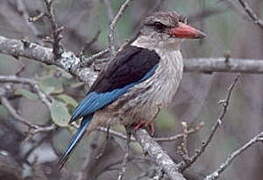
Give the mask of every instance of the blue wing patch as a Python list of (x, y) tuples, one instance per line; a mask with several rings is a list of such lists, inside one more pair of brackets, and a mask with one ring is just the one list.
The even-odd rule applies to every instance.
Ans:
[(80, 126), (77, 131), (72, 138), (70, 143), (62, 157), (60, 159), (58, 163), (59, 165), (60, 170), (64, 165), (67, 160), (75, 147), (82, 137), (86, 131), (87, 128), (93, 116), (93, 114), (90, 115), (84, 118), (83, 119), (80, 125)]
[(100, 109), (116, 100), (119, 97), (127, 92), (132, 87), (147, 79), (153, 75), (158, 65), (155, 65), (152, 69), (143, 76), (139, 81), (131, 83), (121, 88), (115, 89), (109, 92), (104, 93), (90, 92), (80, 103), (76, 108), (73, 113), (71, 118), (70, 123), (84, 116), (86, 116)]

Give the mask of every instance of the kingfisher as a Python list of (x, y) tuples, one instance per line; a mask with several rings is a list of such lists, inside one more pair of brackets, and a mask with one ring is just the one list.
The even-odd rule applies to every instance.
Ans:
[(88, 135), (99, 126), (108, 126), (119, 123), (127, 127), (136, 129), (143, 128), (148, 128), (153, 132), (153, 121), (157, 115), (161, 108), (165, 108), (170, 104), (182, 78), (183, 70), (183, 58), (180, 51), (181, 42), (185, 39), (200, 39), (206, 37), (204, 33), (186, 23), (186, 18), (173, 11), (167, 12), (157, 12), (145, 18), (143, 25), (137, 37), (131, 44), (124, 47), (106, 67), (102, 70), (84, 98), (75, 109), (69, 122), (69, 124), (81, 118), (80, 125), (65, 152), (58, 163), (61, 169), (84, 134)]

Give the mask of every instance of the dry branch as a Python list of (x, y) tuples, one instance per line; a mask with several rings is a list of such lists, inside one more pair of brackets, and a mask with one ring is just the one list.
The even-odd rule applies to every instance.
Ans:
[(190, 72), (205, 72), (209, 73), (216, 72), (222, 72), (241, 73), (255, 73), (259, 74), (263, 73), (263, 60), (258, 59), (241, 59), (231, 58), (227, 60), (226, 59), (225, 57), (220, 57), (218, 58), (196, 58), (188, 59), (184, 60), (185, 71)]
[(36, 93), (41, 101), (46, 105), (49, 110), (51, 109), (51, 99), (43, 92), (35, 81), (31, 79), (18, 77), (16, 76), (0, 76), (0, 82), (5, 83), (9, 83), (0, 88), (0, 102), (16, 120), (25, 125), (29, 128), (29, 133), (27, 138), (29, 138), (33, 135), (37, 134), (38, 133), (51, 131), (55, 129), (56, 127), (54, 124), (45, 126), (40, 126), (32, 123), (23, 118), (12, 105), (10, 101), (8, 99), (8, 94), (10, 94), (12, 89), (10, 85), (10, 83), (17, 83), (27, 84), (31, 86), (32, 88)]
[(62, 37), (61, 33), (63, 30), (63, 26), (59, 27), (56, 21), (54, 11), (54, 6), (53, 8), (54, 2), (56, 0), (44, 0), (45, 5), (47, 10), (46, 15), (51, 25), (52, 35), (52, 41), (53, 51), (54, 59), (56, 60), (60, 58), (61, 58), (61, 54), (63, 53), (63, 48), (61, 43)]
[[(187, 133), (187, 137), (188, 136), (194, 133), (195, 133), (201, 129), (204, 125), (204, 123), (202, 122), (195, 127), (189, 129), (185, 132), (184, 132), (174, 135), (167, 137), (159, 137), (153, 138), (155, 141), (160, 142), (168, 142), (175, 141), (179, 139), (184, 137)], [(127, 136), (120, 132), (116, 131), (103, 127), (97, 127), (97, 130), (105, 133), (109, 133), (109, 134), (124, 140), (127, 140)], [(132, 135), (130, 138), (131, 141), (136, 141), (136, 140)]]
[(47, 96), (40, 88), (36, 81), (33, 80), (28, 78), (24, 78), (16, 76), (1, 76), (0, 74), (0, 82), (15, 83), (21, 83), (30, 85), (36, 93), (41, 101), (42, 101), (45, 106), (50, 110), (51, 108), (51, 97)]
[(30, 131), (30, 133), (28, 137), (30, 137), (30, 136), (38, 133), (51, 131), (55, 129), (55, 125), (51, 124), (53, 125), (43, 127), (38, 125), (33, 124), (25, 119), (19, 115), (15, 109), (13, 108), (11, 104), (8, 100), (4, 95), (0, 95), (0, 101), (1, 103), (9, 112), (16, 120), (29, 127)]
[(136, 139), (140, 144), (143, 148), (143, 149), (158, 166), (163, 169), (163, 170), (171, 180), (185, 180), (185, 179), (181, 173), (179, 171), (178, 166), (162, 149), (158, 143), (154, 141), (150, 135), (143, 129), (139, 129), (139, 130), (135, 132), (135, 137)]
[(29, 21), (30, 18), (28, 13), (26, 9), (25, 2), (22, 0), (18, 0), (16, 1), (17, 5), (17, 9), (22, 15), (26, 23), (31, 30), (33, 34), (37, 37), (41, 34), (40, 33), (36, 27), (33, 23)]
[(218, 129), (222, 123), (225, 116), (228, 110), (229, 105), (231, 96), (235, 86), (240, 76), (241, 75), (238, 75), (228, 89), (227, 95), (226, 95), (225, 99), (219, 101), (220, 104), (222, 104), (222, 110), (219, 116), (213, 126), (207, 138), (202, 144), (200, 148), (201, 149), (196, 150), (196, 152), (194, 156), (190, 158), (190, 160), (181, 164), (181, 169), (184, 170), (192, 165), (205, 151), (208, 145), (209, 145)]
[(0, 53), (1, 53), (9, 55), (16, 57), (24, 57), (35, 60), (42, 63), (50, 65), (55, 65), (76, 76), (82, 80), (83, 81), (91, 81), (95, 79), (97, 73), (96, 73), (92, 70), (89, 68), (80, 68), (81, 62), (79, 58), (73, 53), (68, 51), (69, 52), (64, 52), (59, 59), (55, 61), (53, 57), (52, 49), (50, 48), (44, 47), (37, 44), (25, 41), (13, 39), (10, 39), (0, 36)]
[[(10, 55), (16, 57), (25, 57), (46, 64), (51, 65), (55, 65), (63, 69), (73, 75), (77, 76), (81, 80), (88, 83), (92, 83), (96, 78), (97, 72), (94, 72), (92, 68), (88, 67), (81, 67), (82, 63), (80, 59), (73, 53), (69, 51), (64, 52), (58, 60), (54, 61), (53, 56), (52, 49), (33, 43), (26, 41), (19, 40), (6, 38), (7, 37), (0, 36), (0, 53)], [(190, 72), (229, 72), (252, 73), (263, 73), (263, 60), (247, 59), (230, 59), (227, 61), (223, 58), (201, 58), (197, 59), (185, 59), (185, 71)], [(91, 60), (94, 61), (94, 58)], [(103, 53), (106, 51), (102, 51)]]
[[(108, 37), (109, 41), (109, 48), (112, 56), (113, 58), (116, 52), (115, 47), (114, 33), (115, 35), (115, 28), (117, 23), (123, 14), (125, 10), (128, 6), (131, 0), (126, 0), (121, 6), (117, 13), (116, 14), (111, 21), (111, 22), (109, 26), (109, 33)], [(106, 3), (108, 7), (107, 8), (109, 12), (110, 15), (111, 13), (112, 15), (112, 12), (110, 13), (111, 10), (111, 7), (109, 2), (107, 1), (105, 1), (109, 3)]]
[(225, 162), (221, 164), (219, 168), (217, 170), (210, 174), (211, 175), (206, 176), (205, 180), (213, 180), (218, 179), (220, 175), (233, 161), (236, 158), (243, 152), (247, 150), (247, 149), (253, 145), (258, 142), (263, 142), (263, 132), (260, 133), (248, 141), (248, 142), (238, 149), (230, 154), (227, 158)]
[(259, 18), (256, 14), (251, 8), (248, 4), (248, 3), (243, 0), (238, 0), (242, 7), (254, 23), (257, 25), (263, 30), (263, 20), (259, 19)]

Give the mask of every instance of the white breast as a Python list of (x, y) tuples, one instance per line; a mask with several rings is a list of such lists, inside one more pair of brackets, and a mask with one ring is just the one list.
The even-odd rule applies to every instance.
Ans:
[(157, 104), (158, 106), (165, 107), (172, 101), (172, 99), (176, 92), (180, 82), (182, 78), (183, 68), (183, 61), (182, 56), (179, 50), (174, 51), (159, 49), (155, 49), (155, 50), (161, 58), (160, 62), (157, 68), (155, 73), (152, 77), (145, 81), (137, 85), (129, 91), (132, 93), (134, 91), (138, 91), (138, 89), (149, 89), (140, 96), (145, 96), (141, 99), (144, 99), (148, 101), (152, 101), (151, 103)]

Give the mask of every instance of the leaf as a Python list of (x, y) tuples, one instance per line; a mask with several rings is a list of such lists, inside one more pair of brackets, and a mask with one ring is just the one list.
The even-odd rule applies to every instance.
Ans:
[(54, 100), (52, 103), (51, 108), (51, 115), (53, 122), (59, 126), (66, 127), (68, 124), (70, 117), (70, 115), (66, 106), (67, 105), (59, 101)]
[(55, 87), (47, 86), (40, 84), (40, 87), (43, 92), (47, 94), (48, 94), (52, 93), (55, 89)]
[(15, 95), (21, 95), (31, 100), (37, 100), (38, 98), (38, 96), (30, 91), (29, 91), (25, 89), (18, 89), (15, 91)]
[(63, 94), (56, 97), (58, 98), (66, 103), (66, 104), (71, 105), (74, 107), (76, 107), (78, 105), (77, 101), (70, 96)]
[(52, 76), (47, 76), (45, 77), (40, 79), (39, 82), (40, 87), (46, 94), (55, 93), (59, 93), (63, 91), (63, 80), (60, 78), (56, 78)]

